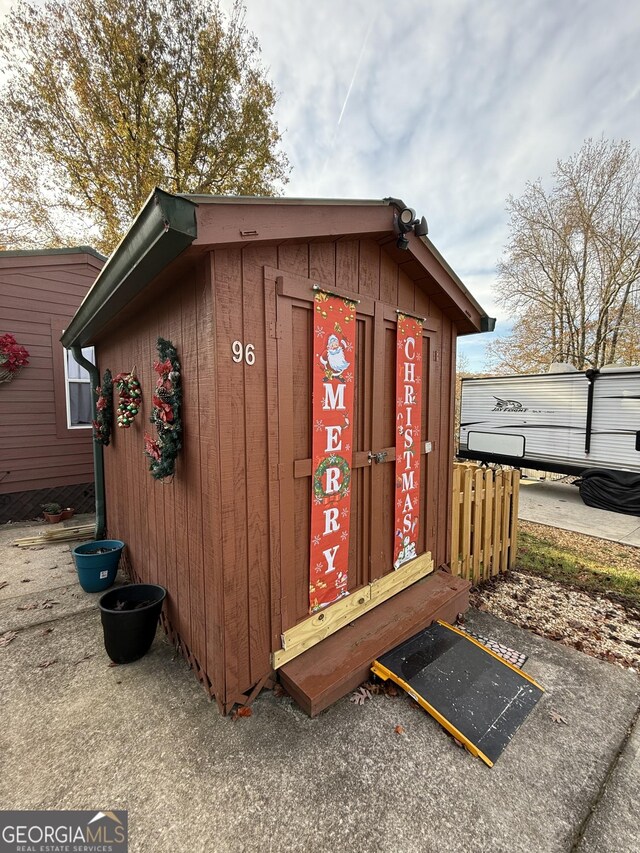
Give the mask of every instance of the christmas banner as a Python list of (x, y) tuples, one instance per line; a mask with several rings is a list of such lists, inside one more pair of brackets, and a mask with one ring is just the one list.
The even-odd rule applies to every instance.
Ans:
[(312, 481), (311, 537), (310, 558), (310, 613), (315, 612), (348, 594), (348, 575), (352, 450), (352, 425), (353, 421), (356, 325), (355, 316), (356, 303), (317, 289), (314, 300), (314, 326)]
[(420, 466), (421, 455), (419, 451), (420, 441), (422, 386), (422, 320), (398, 312), (397, 340), (396, 389), (396, 482), (395, 495), (396, 499), (395, 524), (394, 570), (417, 556), (416, 550), (419, 528)]

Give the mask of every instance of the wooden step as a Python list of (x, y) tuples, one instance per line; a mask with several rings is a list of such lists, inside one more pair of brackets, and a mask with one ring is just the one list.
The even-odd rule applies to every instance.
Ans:
[(439, 570), (409, 587), (332, 635), (279, 669), (280, 681), (286, 690), (309, 716), (313, 717), (369, 679), (371, 662), (439, 618), (452, 623), (457, 615), (468, 608), (470, 582)]

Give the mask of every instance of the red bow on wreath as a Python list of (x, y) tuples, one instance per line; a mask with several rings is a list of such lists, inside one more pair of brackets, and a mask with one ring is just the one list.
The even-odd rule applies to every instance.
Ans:
[(172, 369), (171, 360), (167, 359), (163, 362), (155, 361), (154, 364), (154, 370), (161, 376), (169, 373)]
[(169, 404), (163, 401), (155, 394), (153, 397), (153, 405), (157, 411), (156, 413), (164, 423), (170, 423), (173, 419), (173, 407)]

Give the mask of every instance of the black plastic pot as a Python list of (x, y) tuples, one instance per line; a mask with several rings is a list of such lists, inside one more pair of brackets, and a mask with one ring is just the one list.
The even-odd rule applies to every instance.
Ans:
[(167, 591), (163, 586), (152, 584), (131, 584), (108, 591), (100, 598), (99, 604), (104, 635), (104, 642), (107, 653), (113, 662), (119, 664), (130, 663), (144, 656), (150, 648), (155, 636), (158, 620)]

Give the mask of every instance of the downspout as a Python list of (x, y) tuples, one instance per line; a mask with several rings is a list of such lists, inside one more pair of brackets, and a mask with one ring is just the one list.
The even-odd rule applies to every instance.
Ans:
[[(93, 455), (95, 490), (95, 511), (96, 515), (95, 532), (95, 539), (100, 540), (104, 538), (106, 524), (103, 447), (99, 442), (93, 440)], [(100, 377), (97, 367), (88, 360), (83, 354), (80, 346), (74, 345), (70, 349), (75, 361), (89, 372), (92, 391), (92, 403), (93, 419), (97, 419), (96, 398), (95, 389), (100, 387)]]
[(600, 372), (596, 369), (591, 369), (586, 371), (586, 376), (589, 382), (588, 390), (585, 435), (585, 454), (589, 455), (591, 442), (594, 396), (594, 387), (595, 381)]

